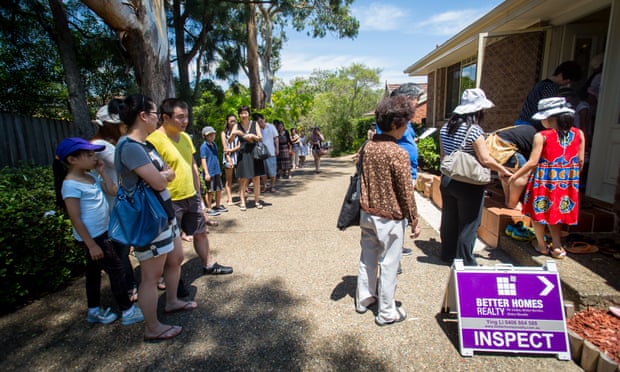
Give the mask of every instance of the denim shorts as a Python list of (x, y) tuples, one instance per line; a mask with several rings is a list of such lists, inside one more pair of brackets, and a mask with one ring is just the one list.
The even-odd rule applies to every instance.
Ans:
[(275, 177), (277, 174), (277, 157), (275, 156), (270, 156), (270, 157), (264, 160), (265, 175), (268, 177)]
[(527, 160), (521, 153), (517, 152), (515, 152), (515, 154), (511, 157), (508, 160), (504, 165), (505, 167), (510, 168), (519, 168), (523, 166), (527, 161)]

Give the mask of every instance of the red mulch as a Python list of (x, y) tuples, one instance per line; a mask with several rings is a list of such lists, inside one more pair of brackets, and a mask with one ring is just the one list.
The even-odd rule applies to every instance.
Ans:
[(572, 330), (585, 339), (593, 344), (600, 350), (606, 353), (611, 359), (620, 364), (620, 319), (609, 312), (605, 310), (595, 309), (588, 309), (577, 313), (567, 321), (568, 328)]

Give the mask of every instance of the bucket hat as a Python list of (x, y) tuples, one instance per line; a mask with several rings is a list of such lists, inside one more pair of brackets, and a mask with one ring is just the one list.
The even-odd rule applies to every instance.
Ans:
[(461, 100), (461, 104), (456, 107), (453, 111), (456, 114), (464, 114), (473, 113), (481, 110), (490, 108), (494, 106), (493, 102), (486, 98), (485, 92), (479, 88), (473, 88), (471, 89), (467, 89), (463, 92)]
[(574, 114), (574, 110), (569, 107), (564, 97), (552, 97), (550, 98), (541, 99), (538, 103), (538, 112), (532, 116), (532, 119), (537, 120), (541, 120), (546, 119), (551, 116), (566, 113)]

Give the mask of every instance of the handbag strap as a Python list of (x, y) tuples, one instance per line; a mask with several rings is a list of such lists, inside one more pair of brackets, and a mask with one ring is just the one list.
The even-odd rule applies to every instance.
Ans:
[(469, 138), (469, 134), (470, 134), (474, 124), (470, 124), (468, 129), (462, 142), (459, 148), (459, 151), (463, 151), (464, 148), (466, 144), (467, 139)]
[(357, 165), (357, 174), (360, 175), (362, 174), (362, 164), (364, 152), (364, 149), (366, 145), (368, 142), (368, 140), (366, 140), (362, 145), (360, 149), (359, 155), (359, 159)]

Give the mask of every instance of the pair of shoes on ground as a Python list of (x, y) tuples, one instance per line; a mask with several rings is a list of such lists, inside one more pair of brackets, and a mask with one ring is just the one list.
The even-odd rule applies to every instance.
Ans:
[[(117, 313), (112, 312), (110, 306), (106, 309), (98, 308), (97, 313), (91, 313), (89, 310), (87, 317), (87, 321), (90, 323), (109, 324), (115, 321), (118, 317)], [(121, 325), (129, 325), (144, 321), (144, 317), (141, 310), (138, 306), (134, 304), (128, 314), (121, 317)]]
[(224, 266), (219, 264), (216, 262), (210, 267), (203, 267), (203, 274), (206, 275), (221, 275), (232, 274), (233, 272), (233, 268), (228, 266)]
[(406, 319), (407, 316), (405, 311), (400, 307), (397, 307), (396, 309), (399, 315), (399, 317), (395, 319), (383, 320), (378, 314), (375, 318), (375, 323), (379, 326), (384, 326), (402, 322)]
[(509, 224), (506, 226), (505, 233), (508, 236), (516, 240), (521, 241), (531, 241), (536, 238), (533, 229), (524, 226), (522, 221), (520, 221), (513, 225)]

